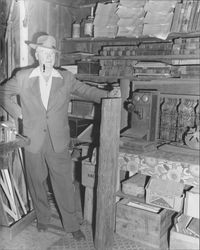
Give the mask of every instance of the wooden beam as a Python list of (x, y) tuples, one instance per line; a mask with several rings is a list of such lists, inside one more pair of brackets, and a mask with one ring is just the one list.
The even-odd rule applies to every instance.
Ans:
[(19, 2), (19, 11), (20, 15), (19, 16), (20, 34), (20, 67), (24, 67), (28, 65), (28, 61), (29, 49), (26, 43), (24, 42), (28, 40), (28, 15), (25, 4), (25, 2), (24, 0)]
[(44, 1), (48, 2), (52, 4), (56, 4), (58, 5), (67, 7), (72, 8), (80, 8), (79, 6), (81, 1), (80, 0), (76, 1), (75, 5), (73, 1), (74, 0), (66, 0), (68, 1), (64, 0), (32, 0), (32, 1), (36, 2), (34, 1), (40, 1), (38, 2)]
[(119, 142), (120, 130), (121, 102), (121, 98), (117, 98), (113, 99), (103, 99), (102, 104), (102, 111), (100, 133), (100, 144), (98, 166), (98, 175), (97, 198), (96, 228), (95, 235), (95, 248), (98, 250), (105, 250), (112, 249), (113, 239), (114, 235), (115, 213), (115, 202), (116, 198), (115, 196), (116, 190), (117, 176), (118, 162)]

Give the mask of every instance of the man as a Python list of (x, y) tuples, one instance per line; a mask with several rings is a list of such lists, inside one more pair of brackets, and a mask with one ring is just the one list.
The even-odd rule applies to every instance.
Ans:
[(46, 231), (51, 215), (45, 186), (45, 182), (48, 174), (49, 174), (55, 198), (60, 212), (63, 225), (66, 232), (71, 232), (75, 240), (80, 240), (85, 238), (84, 234), (80, 231), (80, 226), (75, 214), (74, 188), (72, 180), (72, 164), (70, 155), (68, 149), (70, 138), (68, 122), (68, 106), (70, 99), (70, 95), (74, 94), (99, 103), (103, 97), (111, 97), (115, 95), (114, 90), (110, 92), (91, 87), (75, 79), (72, 73), (66, 70), (61, 71), (54, 68), (55, 56), (58, 51), (56, 48), (56, 42), (54, 37), (47, 35), (43, 35), (38, 38), (36, 43), (29, 42), (29, 46), (35, 50), (35, 56), (39, 63), (39, 67), (19, 71), (17, 74), (0, 87), (0, 100), (4, 100), (4, 105), (15, 95), (19, 95), (20, 99), (21, 107), (17, 109), (18, 113), (17, 116), (21, 116), (23, 120), (23, 134), (30, 139), (30, 144), (25, 149), (25, 158), (27, 178), (30, 192), (35, 210), (37, 219), (37, 227), (38, 231)]

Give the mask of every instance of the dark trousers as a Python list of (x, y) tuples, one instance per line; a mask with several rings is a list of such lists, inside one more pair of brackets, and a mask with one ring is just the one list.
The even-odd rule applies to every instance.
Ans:
[(53, 191), (62, 219), (63, 226), (66, 232), (73, 232), (79, 229), (80, 227), (78, 220), (76, 216), (75, 199), (75, 188), (73, 184), (72, 171), (72, 163), (71, 156), (68, 149), (61, 153), (54, 153), (48, 132), (43, 146), (40, 152), (34, 154), (25, 150), (25, 154), (26, 168), (27, 178), (30, 194), (32, 199), (38, 223), (48, 224), (51, 216), (51, 211), (49, 206), (47, 193), (46, 186), (46, 181), (48, 174), (52, 185)]

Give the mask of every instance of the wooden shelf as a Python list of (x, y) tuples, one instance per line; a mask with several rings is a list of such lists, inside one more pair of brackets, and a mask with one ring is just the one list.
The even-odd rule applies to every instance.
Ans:
[[(179, 78), (165, 77), (161, 78), (148, 76), (146, 77), (128, 76), (102, 76), (98, 75), (82, 74), (76, 74), (76, 78), (80, 80), (87, 81), (92, 81), (100, 83), (115, 83), (119, 81), (117, 80), (123, 79), (127, 79), (131, 80), (149, 82), (154, 81), (154, 83), (158, 83), (168, 84), (173, 83), (182, 84), (187, 83), (188, 85), (188, 79), (186, 78)], [(190, 78), (189, 81), (190, 81), (190, 85), (197, 84), (199, 84), (199, 78)]]
[(16, 138), (16, 140), (15, 141), (11, 141), (6, 143), (0, 143), (0, 154), (4, 154), (13, 150), (20, 147), (24, 147), (24, 146), (29, 144), (29, 140), (25, 138), (24, 139), (20, 138)]
[(63, 41), (82, 42), (123, 42), (130, 42), (138, 44), (138, 43), (143, 42), (167, 42), (171, 41), (176, 38), (180, 38), (199, 37), (200, 35), (200, 31), (197, 32), (181, 33), (180, 32), (170, 33), (166, 40), (161, 39), (156, 37), (143, 36), (139, 37), (117, 37), (113, 38), (103, 37), (89, 37), (71, 38), (64, 38)]
[(151, 61), (149, 62), (155, 61), (178, 60), (190, 60), (199, 59), (200, 61), (200, 57), (197, 53), (197, 55), (150, 55), (132, 56), (88, 56), (92, 58), (92, 59), (109, 60), (130, 60), (147, 61)]

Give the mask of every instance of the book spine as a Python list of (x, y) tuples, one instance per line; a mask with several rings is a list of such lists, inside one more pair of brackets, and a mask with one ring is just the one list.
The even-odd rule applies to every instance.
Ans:
[[(199, 9), (198, 19), (196, 29), (195, 31), (200, 31), (200, 11)], [(199, 8), (200, 10), (200, 5)]]
[(177, 32), (181, 32), (181, 28), (184, 16), (185, 7), (187, 2), (188, 1), (184, 1), (182, 4), (180, 13), (177, 27)]
[(195, 0), (194, 0), (192, 6), (192, 8), (189, 20), (188, 27), (188, 32), (191, 32), (192, 30), (192, 25), (194, 20), (195, 10), (196, 12), (198, 2)]
[(183, 18), (182, 19), (180, 31), (183, 32), (187, 32), (188, 21), (189, 19), (188, 15), (190, 14), (191, 8), (191, 2), (192, 1), (188, 0), (185, 5), (184, 7), (185, 7), (183, 12), (184, 12), (183, 14)]
[(198, 1), (197, 7), (195, 12), (194, 19), (192, 26), (192, 30), (193, 32), (196, 31), (196, 30), (198, 19), (199, 14), (200, 10), (200, 2)]
[(178, 21), (180, 16), (182, 4), (181, 3), (177, 3), (174, 11), (174, 14), (171, 27), (171, 32), (177, 32), (178, 30)]

